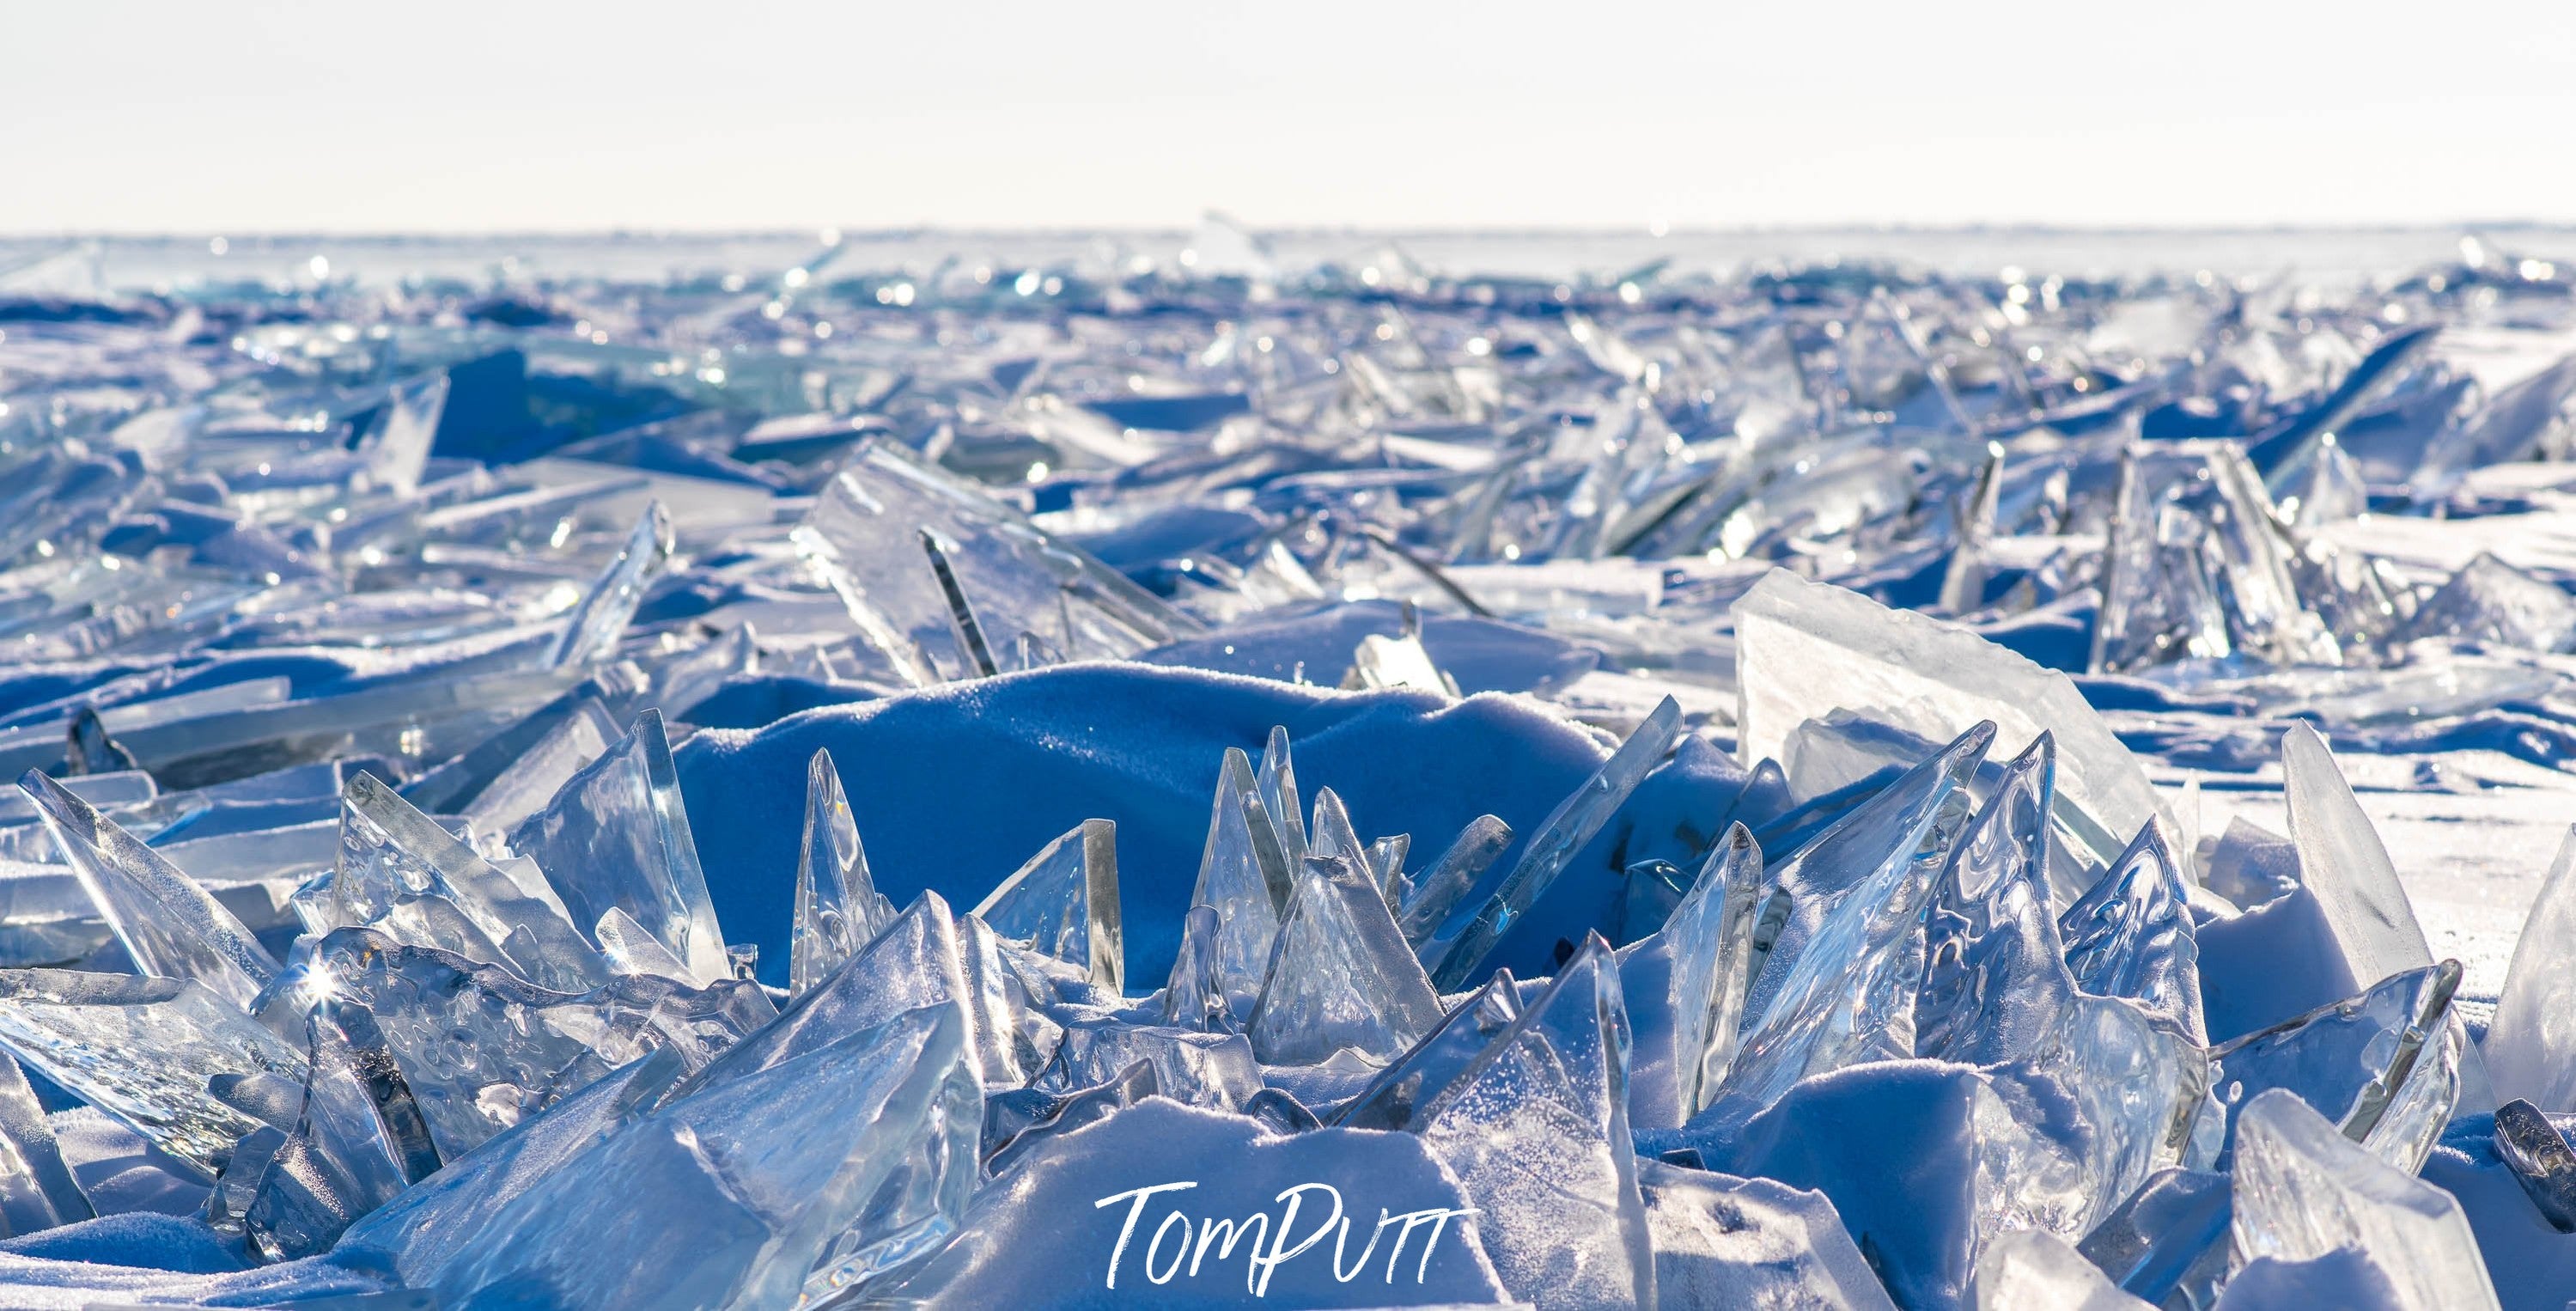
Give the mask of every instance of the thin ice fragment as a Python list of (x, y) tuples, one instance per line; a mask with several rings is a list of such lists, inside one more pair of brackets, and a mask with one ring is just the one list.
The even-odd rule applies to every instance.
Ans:
[(626, 737), (600, 759), (573, 776), (547, 807), (510, 833), (510, 849), (535, 861), (558, 892), (574, 924), (593, 924), (612, 906), (623, 909), (685, 964), (701, 985), (728, 977), (730, 971), (658, 710), (645, 710)]
[(797, 876), (795, 914), (791, 944), (791, 995), (803, 996), (894, 919), (895, 909), (873, 886), (862, 845), (839, 776), (827, 750), (818, 750), (809, 761), (806, 811)]
[(132, 753), (110, 736), (97, 711), (87, 704), (75, 709), (69, 720), (65, 756), (67, 775), (78, 776), (136, 770), (141, 768)]
[(611, 906), (601, 917), (591, 935), (599, 944), (598, 954), (610, 972), (621, 975), (653, 975), (685, 984), (691, 982), (686, 967), (620, 907)]
[(1438, 1026), (1382, 1071), (1363, 1091), (1343, 1105), (1329, 1122), (1338, 1127), (1395, 1130), (1407, 1129), (1426, 1100), (1443, 1090), (1520, 1015), (1516, 982), (1509, 969), (1500, 969), (1482, 986), (1451, 1009)]
[(220, 1076), (273, 1076), (300, 1084), (306, 1068), (302, 1054), (194, 981), (52, 970), (0, 970), (0, 1044), (27, 1065), (149, 1139), (173, 1157), (213, 1177), (234, 1143), (261, 1123), (209, 1091), (209, 1082)]
[(2129, 998), (2194, 1042), (2205, 1043), (2194, 923), (2187, 906), (2187, 883), (2157, 821), (2150, 821), (2098, 882), (2059, 917), (2058, 928), (2077, 989), (2090, 995)]
[(2386, 1277), (2408, 1311), (2498, 1307), (2497, 1296), (2458, 1200), (2367, 1153), (2287, 1089), (2274, 1089), (2251, 1101), (2240, 1118), (2233, 1182), (2233, 1259), (2239, 1268), (2254, 1260), (2313, 1261), (2348, 1248)]
[(2529, 1100), (2537, 1106), (2576, 1109), (2576, 827), (2571, 827), (2561, 842), (2516, 939), (2508, 971), (2482, 1046), (2495, 1091), (2500, 1098)]
[(1917, 614), (1888, 609), (1856, 593), (1775, 570), (1732, 606), (1737, 635), (1739, 754), (1748, 767), (1764, 758), (1782, 758), (1790, 734), (1802, 724), (1841, 708), (1934, 742), (1946, 740), (1979, 721), (1993, 721), (2007, 740), (2028, 740), (2047, 730), (2058, 740), (2059, 778), (2052, 817), (2074, 848), (2098, 866), (2114, 860), (2137, 829), (2164, 809), (2142, 768), (2068, 678), (1962, 629)]
[(2576, 1233), (2576, 1146), (2571, 1146), (2567, 1126), (2571, 1117), (2547, 1115), (2528, 1101), (2517, 1098), (2504, 1103), (2496, 1112), (2493, 1143), (2497, 1156), (2506, 1164), (2544, 1218), (2560, 1233)]
[(0, 1221), (9, 1236), (19, 1236), (91, 1218), (94, 1209), (66, 1166), (51, 1125), (16, 1059), (0, 1055)]
[(1285, 860), (1269, 824), (1265, 809), (1259, 805), (1248, 755), (1230, 747), (1224, 757), (1213, 803), (1213, 811), (1191, 904), (1214, 909), (1220, 917), (1212, 951), (1198, 966), (1212, 971), (1229, 1012), (1238, 1022), (1248, 1017), (1266, 973), (1284, 899), (1273, 887), (1287, 884), (1286, 870), (1272, 871), (1272, 862)]
[(628, 538), (572, 612), (565, 629), (546, 659), (549, 668), (575, 668), (603, 658), (612, 652), (643, 599), (645, 590), (668, 565), (675, 549), (672, 523), (658, 498), (648, 502)]
[(2041, 1231), (2021, 1231), (2002, 1235), (1980, 1254), (1972, 1288), (1975, 1311), (2151, 1311), (2150, 1304), (2119, 1290), (2093, 1263), (2057, 1237)]
[(1163, 1025), (1202, 1032), (1230, 1032), (1235, 1028), (1224, 992), (1219, 958), (1222, 918), (1213, 906), (1195, 905), (1187, 912), (1172, 972), (1163, 993), (1162, 1016)]
[(1278, 930), (1263, 985), (1245, 1029), (1262, 1061), (1279, 1065), (1316, 1065), (1345, 1047), (1377, 1062), (1398, 1056), (1441, 1022), (1439, 1000), (1388, 911), (1380, 888), (1344, 843), (1319, 841), (1299, 872), (1297, 888)]
[(1496, 816), (1482, 815), (1468, 824), (1436, 861), (1413, 884), (1412, 894), (1401, 903), (1399, 923), (1409, 943), (1420, 953), (1432, 944), (1434, 936), (1499, 855), (1509, 846), (1514, 835), (1509, 825)]
[(272, 1154), (242, 1215), (248, 1241), (269, 1261), (290, 1260), (326, 1251), (354, 1220), (389, 1202), (412, 1182), (345, 1041), (327, 1021), (314, 1020), (302, 1106), (291, 1131)]
[(1284, 726), (1273, 726), (1255, 772), (1256, 790), (1278, 833), (1283, 851), (1292, 862), (1306, 855), (1307, 836), (1289, 736)]
[[(2416, 1078), (2448, 1083), (2451, 1101), (2458, 1097), (2457, 1068), (2445, 1072), (2443, 1034), (2455, 1020), (2451, 1005), (2462, 972), (2458, 961), (2448, 961), (2395, 975), (2363, 993), (2211, 1049), (2213, 1102), (2205, 1113), (2225, 1117), (2227, 1151), (2241, 1132), (2244, 1109), (2262, 1092), (2284, 1088), (2337, 1124), (2342, 1131), (2408, 1171), (2418, 1167), (2449, 1116), (2449, 1107), (2422, 1109), (2389, 1123), (2392, 1110), (2408, 1107), (2407, 1088)], [(2224, 1169), (2225, 1152), (2195, 1165)]]
[(1028, 1085), (1036, 1089), (1061, 1094), (1099, 1085), (1141, 1060), (1154, 1068), (1159, 1094), (1186, 1103), (1229, 1110), (1240, 1109), (1263, 1089), (1261, 1071), (1249, 1042), (1241, 1036), (1100, 1021), (1076, 1021), (1066, 1025), (1061, 1042), (1047, 1066)]
[(1670, 996), (1674, 1049), (1673, 1066), (1678, 1115), (1685, 1120), (1707, 1107), (1734, 1059), (1749, 983), (1750, 945), (1763, 878), (1762, 852), (1745, 826), (1736, 822), (1713, 849), (1686, 896), (1658, 932), (1658, 943), (1670, 956)]
[(142, 973), (153, 977), (192, 980), (233, 1005), (246, 1008), (281, 968), (250, 931), (210, 893), (160, 855), (43, 773), (31, 769), (18, 783), (39, 808), (47, 831)]
[(964, 677), (992, 677), (1000, 672), (982, 627), (937, 537), (927, 527), (919, 530), (919, 540), (948, 608), (953, 637), (966, 662)]
[(973, 912), (1004, 938), (1031, 945), (1033, 949), (1082, 969), (1093, 983), (1114, 993), (1121, 991), (1124, 977), (1123, 924), (1120, 909), (1114, 822), (1089, 819), (1049, 844), (995, 888)]
[(1595, 933), (1511, 1024), (1416, 1113), (1409, 1127), (1451, 1170), (1480, 1212), (1478, 1230), (1507, 1290), (1544, 1308), (1654, 1304), (1655, 1266), (1626, 1114), (1629, 1034), (1613, 952)]
[(449, 950), (508, 969), (530, 983), (557, 991), (579, 991), (605, 980), (600, 957), (551, 904), (525, 894), (515, 882), (368, 772), (360, 771), (351, 777), (342, 791), (338, 859), (332, 879), (333, 927), (369, 925), (400, 941)]
[(2047, 884), (2049, 820), (2056, 764), (2053, 737), (2045, 732), (2004, 769), (2004, 777), (1954, 845), (1926, 908), (1923, 978), (1914, 1006), (1914, 1054), (1980, 1066), (2018, 1059), (2034, 1053), (2073, 1002), (2074, 984), (2064, 960)]
[(1586, 782), (1562, 802), (1528, 838), (1519, 860), (1429, 970), (1436, 988), (1455, 990), (1467, 986), (1492, 951), (1578, 853), (1613, 817), (1644, 778), (1669, 752), (1682, 727), (1680, 706), (1666, 696)]

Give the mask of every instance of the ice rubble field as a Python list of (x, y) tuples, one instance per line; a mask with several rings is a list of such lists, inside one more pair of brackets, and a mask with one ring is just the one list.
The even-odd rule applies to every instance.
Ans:
[(2564, 1307), (2576, 1283), (2576, 657), (2576, 291), (2564, 267), (2469, 239), (2455, 258), (2333, 287), (2286, 278), (1971, 276), (1848, 262), (1542, 278), (1431, 271), (1396, 248), (1296, 261), (1213, 223), (1176, 260), (1140, 250), (876, 267), (844, 245), (692, 275), (528, 271), (399, 281), (195, 275), (154, 291), (0, 293), (0, 763), (0, 1145), (0, 1306), (422, 1307), (1128, 1306)]

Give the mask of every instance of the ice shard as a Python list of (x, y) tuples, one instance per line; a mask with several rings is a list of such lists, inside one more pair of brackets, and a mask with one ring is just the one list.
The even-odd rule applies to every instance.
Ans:
[(2497, 1157), (2505, 1163), (2541, 1215), (2560, 1233), (2576, 1233), (2576, 1146), (2571, 1146), (2568, 1133), (2571, 1117), (2547, 1115), (2528, 1101), (2516, 1098), (2503, 1104), (2495, 1115), (2493, 1144)]
[(276, 961), (247, 928), (210, 893), (159, 854), (43, 773), (31, 769), (18, 784), (34, 801), (54, 842), (142, 973), (154, 977), (194, 981), (234, 1006), (247, 1007), (280, 970)]
[(971, 912), (1004, 938), (1029, 944), (1033, 949), (1082, 969), (1093, 983), (1115, 994), (1122, 989), (1124, 976), (1123, 925), (1120, 908), (1114, 822), (1096, 819), (1088, 820), (1052, 842), (1001, 883)]
[(684, 984), (691, 982), (688, 970), (674, 955), (621, 908), (612, 906), (600, 917), (591, 937), (599, 943), (598, 955), (611, 973), (622, 975), (652, 975)]
[(874, 887), (858, 832), (829, 751), (818, 750), (809, 761), (805, 818), (796, 883), (795, 918), (791, 940), (790, 993), (801, 997), (892, 922), (896, 910)]
[(1913, 1054), (1980, 1066), (2021, 1058), (2034, 1052), (2073, 1001), (2073, 980), (2064, 962), (2047, 883), (2049, 820), (2055, 772), (2054, 739), (2044, 732), (2005, 769), (2003, 778), (1954, 845), (1925, 908), (1923, 977), (1913, 1005)]
[(1975, 1311), (2152, 1311), (2150, 1304), (2119, 1289), (2090, 1261), (2060, 1239), (2040, 1230), (2007, 1233), (1986, 1246), (1978, 1261), (1972, 1291)]
[(78, 776), (136, 770), (140, 768), (134, 756), (111, 736), (96, 710), (84, 704), (75, 710), (69, 719), (65, 756), (67, 775)]
[[(2423, 1107), (2392, 1120), (2391, 1111), (2409, 1108), (2408, 1086), (2421, 1078), (2420, 1093), (2446, 1083), (2452, 1102), (2458, 1098), (2458, 1067), (2444, 1070), (2445, 1033), (2456, 1020), (2451, 1005), (2462, 971), (2457, 961), (2395, 974), (2364, 993), (2211, 1049), (2213, 1101), (2204, 1114), (2225, 1116), (2227, 1151), (2232, 1151), (2245, 1108), (2259, 1095), (2274, 1088), (2291, 1091), (2353, 1138), (2410, 1172), (2420, 1164), (2451, 1113), (2448, 1106)], [(2225, 1168), (2225, 1154), (2193, 1163), (2203, 1168)]]
[(2498, 1307), (2496, 1292), (2460, 1204), (2448, 1194), (2371, 1155), (2287, 1089), (2273, 1089), (2249, 1102), (2240, 1118), (2233, 1182), (2233, 1261), (2240, 1268), (2254, 1260), (2312, 1261), (2348, 1248), (2386, 1277), (2409, 1311)]
[(1187, 913), (1172, 973), (1163, 992), (1161, 1017), (1165, 1026), (1204, 1032), (1230, 1032), (1234, 1026), (1225, 994), (1219, 959), (1222, 918), (1213, 906), (1201, 904), (1192, 906)]
[(1255, 771), (1256, 790), (1278, 833), (1283, 851), (1291, 861), (1302, 858), (1308, 843), (1289, 735), (1283, 726), (1273, 726)]
[(401, 945), (365, 929), (348, 928), (309, 941), (269, 1004), (299, 1014), (304, 999), (321, 990), (364, 1006), (375, 1018), (442, 1159), (453, 1159), (597, 1078), (657, 1047), (670, 1046), (694, 1069), (767, 1024), (777, 1013), (756, 985), (726, 978), (702, 991), (651, 975), (617, 976), (587, 993), (558, 993), (529, 985), (507, 971), (438, 950)]
[[(2312, 892), (2342, 955), (2354, 992), (2402, 972), (2417, 971), (2434, 964), (2424, 933), (2383, 844), (2320, 735), (2306, 722), (2297, 722), (2283, 734), (2282, 755), (2291, 834), (2298, 851), (2303, 886)], [(2492, 1107), (2496, 1098), (2477, 1050), (2464, 1045), (2461, 1070), (2462, 1102), (2473, 1113)]]
[(1747, 828), (1736, 822), (1713, 849), (1686, 896), (1657, 933), (1657, 946), (1669, 955), (1675, 1110), (1684, 1121), (1705, 1108), (1731, 1065), (1740, 1031), (1749, 978), (1751, 940), (1763, 878), (1762, 854)]
[(2482, 1046), (2496, 1096), (2505, 1099), (2525, 1099), (2539, 1106), (2576, 1110), (2576, 827), (2564, 835), (2516, 940), (2506, 977)]
[[(338, 860), (333, 875), (334, 926), (373, 926), (399, 941), (453, 951), (506, 968), (536, 986), (569, 993), (594, 986), (606, 978), (598, 954), (551, 904), (525, 894), (515, 882), (368, 772), (351, 776), (342, 792)], [(426, 914), (432, 908), (448, 913), (442, 918)]]
[(573, 924), (594, 924), (611, 906), (622, 909), (681, 960), (701, 985), (731, 974), (658, 710), (646, 710), (608, 754), (573, 776), (548, 806), (509, 834), (510, 849), (535, 861), (560, 896)]
[(1411, 894), (1401, 905), (1399, 923), (1408, 941), (1419, 954), (1430, 947), (1438, 930), (1510, 843), (1514, 835), (1509, 825), (1494, 815), (1483, 815), (1470, 822), (1436, 861), (1414, 882)]
[(822, 490), (794, 537), (798, 549), (840, 597), (865, 640), (900, 678), (917, 685), (942, 681), (944, 671), (967, 671), (973, 662), (959, 647), (949, 602), (916, 546), (919, 532), (936, 532), (960, 586), (973, 597), (982, 623), (996, 633), (1038, 633), (1070, 659), (1122, 656), (1197, 630), (1198, 624), (1092, 557), (1047, 535), (982, 488), (927, 464), (890, 442), (864, 440)]
[(1260, 991), (1245, 1030), (1261, 1060), (1278, 1065), (1316, 1065), (1345, 1048), (1377, 1062), (1397, 1057), (1441, 1022), (1440, 1001), (1389, 912), (1377, 882), (1342, 841), (1319, 841), (1300, 869), (1295, 891), (1279, 927)]
[(1501, 969), (1454, 1007), (1433, 1030), (1382, 1071), (1363, 1090), (1336, 1111), (1329, 1122), (1338, 1127), (1395, 1130), (1408, 1128), (1425, 1101), (1441, 1092), (1519, 1016), (1517, 983), (1508, 969)]
[(572, 611), (564, 631), (547, 657), (548, 668), (578, 667), (609, 655), (642, 602), (645, 590), (667, 566), (675, 549), (672, 523), (660, 500), (649, 501), (626, 541)]
[(937, 1127), (960, 1098), (973, 1099), (962, 1016), (945, 1006), (906, 1015), (743, 1082), (682, 1099), (623, 1129), (511, 1201), (488, 1224), (489, 1241), (458, 1252), (433, 1278), (438, 1298), (460, 1304), (540, 1301), (561, 1308), (619, 1308), (643, 1305), (784, 1306), (796, 1303), (819, 1262), (866, 1223), (866, 1212), (914, 1149), (917, 1136), (965, 1133), (962, 1156), (971, 1171), (973, 1122)]
[(392, 386), (382, 418), (359, 450), (370, 485), (407, 498), (419, 490), (451, 388), (450, 376), (443, 370)]
[(2457, 571), (2444, 585), (2423, 601), (2396, 634), (2402, 639), (2443, 638), (2545, 652), (2564, 652), (2576, 643), (2576, 599), (2557, 585), (2504, 562), (2487, 553), (2480, 553)]
[(1966, 818), (1962, 788), (1992, 741), (1993, 725), (1982, 724), (1851, 812), (1784, 864), (1772, 885), (1788, 895), (1792, 910), (1754, 980), (1743, 1036), (1719, 1092), (1746, 1115), (1768, 1105), (1801, 1078), (1871, 1059), (1901, 1059), (1914, 1055), (1914, 1002), (1924, 969), (1922, 908)]
[(1739, 753), (1747, 767), (1765, 758), (1781, 758), (1790, 734), (1802, 724), (1842, 708), (1933, 741), (1947, 740), (1979, 721), (1992, 721), (2007, 740), (2025, 741), (2049, 730), (2058, 740), (2058, 783), (2052, 817), (2068, 841), (2094, 865), (2107, 865), (2121, 853), (2129, 836), (2164, 808), (2142, 768), (2068, 679), (1967, 631), (1920, 615), (1888, 609), (1856, 593), (1775, 570), (1733, 605), (1737, 637)]
[(166, 1153), (212, 1178), (237, 1141), (261, 1122), (209, 1091), (209, 1081), (224, 1075), (266, 1075), (301, 1083), (306, 1069), (303, 1055), (195, 981), (49, 970), (0, 970), (0, 1045), (32, 1068), (152, 1141)]
[(1047, 1065), (1028, 1085), (1043, 1092), (1066, 1094), (1102, 1084), (1141, 1060), (1152, 1066), (1159, 1095), (1189, 1104), (1238, 1111), (1263, 1090), (1262, 1074), (1250, 1044), (1243, 1036), (1077, 1019), (1065, 1027), (1062, 1040)]
[(1545, 989), (1464, 1069), (1417, 1111), (1409, 1127), (1449, 1167), (1479, 1211), (1478, 1230), (1507, 1290), (1544, 1308), (1654, 1303), (1655, 1266), (1627, 1120), (1628, 1029), (1612, 949), (1597, 934), (1589, 936)]
[(2079, 1251), (2125, 1292), (2156, 1305), (2210, 1306), (2228, 1275), (2232, 1188), (2227, 1175), (2175, 1167), (2156, 1172), (2081, 1240)]
[(67, 1168), (52, 1127), (16, 1059), (0, 1054), (0, 1222), (12, 1238), (91, 1218), (94, 1208)]
[(622, 734), (596, 697), (579, 700), (571, 713), (555, 721), (549, 731), (488, 783), (460, 811), (487, 845), (497, 848), (500, 838), (543, 808), (573, 775), (601, 757)]
[(1224, 757), (1191, 904), (1215, 909), (1220, 919), (1213, 950), (1200, 967), (1213, 970), (1229, 1012), (1238, 1020), (1248, 1017), (1266, 973), (1288, 882), (1283, 855), (1257, 796), (1248, 755), (1230, 747)]
[(1673, 698), (1665, 697), (1586, 782), (1566, 798), (1527, 839), (1520, 858), (1433, 963), (1426, 955), (1426, 963), (1436, 988), (1455, 990), (1470, 984), (1495, 946), (1540, 897), (1577, 854), (1613, 817), (1644, 778), (1671, 749), (1681, 730), (1681, 710)]
[(2197, 943), (2181, 867), (2165, 839), (2160, 822), (2151, 820), (2093, 887), (2059, 916), (2058, 928), (2077, 989), (2093, 996), (2129, 998), (2195, 1043), (2206, 1043), (2197, 964)]
[(390, 1201), (412, 1182), (347, 1043), (332, 1025), (317, 1017), (313, 1023), (303, 1102), (292, 1129), (270, 1157), (251, 1198), (242, 1211), (245, 1233), (253, 1247), (269, 1261), (290, 1260), (326, 1251), (355, 1220)]

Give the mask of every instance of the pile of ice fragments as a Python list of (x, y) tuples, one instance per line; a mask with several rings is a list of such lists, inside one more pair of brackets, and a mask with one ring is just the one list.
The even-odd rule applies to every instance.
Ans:
[[(1214, 225), (1178, 261), (1120, 248), (1074, 262), (863, 269), (837, 245), (797, 265), (660, 281), (507, 273), (484, 283), (202, 280), (148, 294), (0, 296), (0, 680), (0, 1115), (0, 1304), (332, 1307), (1391, 1306), (2562, 1307), (2576, 1286), (2576, 845), (2551, 857), (2576, 795), (2576, 464), (2576, 302), (2556, 266), (2488, 251), (2344, 291), (2200, 278), (1953, 277), (1867, 264), (1537, 280), (1434, 274), (1393, 248), (1300, 270)], [(2369, 812), (2442, 804), (2393, 845)]]

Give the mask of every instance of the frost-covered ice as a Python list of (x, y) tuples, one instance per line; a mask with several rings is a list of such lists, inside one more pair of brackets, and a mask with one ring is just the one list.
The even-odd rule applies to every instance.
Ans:
[(1178, 261), (1141, 249), (874, 265), (858, 242), (696, 274), (538, 273), (50, 291), (41, 258), (0, 294), (0, 769), (0, 1151), (0, 1304), (623, 1307), (1309, 1305), (1988, 1307), (2561, 1306), (2576, 1298), (2576, 842), (2576, 303), (2560, 264), (2488, 248), (2364, 282), (1946, 273), (1841, 261), (1706, 273), (1667, 263), (1562, 279), (1436, 271), (1393, 244), (1314, 263), (1213, 220)]

